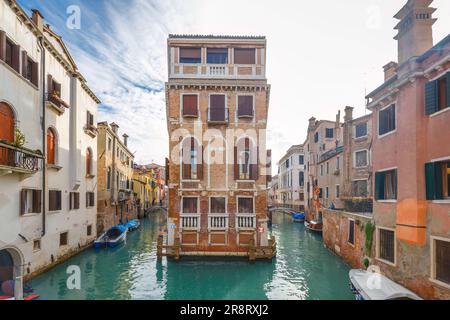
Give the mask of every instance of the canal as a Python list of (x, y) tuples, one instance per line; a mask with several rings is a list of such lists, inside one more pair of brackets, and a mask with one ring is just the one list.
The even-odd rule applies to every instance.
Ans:
[[(246, 300), (251, 299), (354, 299), (348, 288), (348, 274), (349, 268), (323, 246), (321, 237), (306, 230), (303, 225), (291, 223), (289, 216), (279, 213), (274, 213), (273, 218), (272, 234), (276, 237), (278, 245), (277, 257), (272, 261), (263, 261), (251, 263), (244, 259), (190, 259), (182, 258), (180, 262), (164, 259), (159, 262), (156, 257), (156, 245), (159, 225), (164, 221), (164, 213), (157, 213), (142, 222), (140, 230), (129, 234), (126, 244), (112, 250), (99, 250), (90, 249), (34, 279), (31, 284), (36, 294), (40, 294), (42, 300), (67, 299), (83, 300), (88, 299), (156, 299), (176, 300), (183, 299), (211, 299), (215, 300), (228, 299)], [(69, 290), (67, 284), (69, 266), (77, 266), (81, 272), (81, 288)]]

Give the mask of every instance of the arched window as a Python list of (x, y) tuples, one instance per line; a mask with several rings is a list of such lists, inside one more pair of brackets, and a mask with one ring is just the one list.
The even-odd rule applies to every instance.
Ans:
[(249, 137), (239, 139), (235, 148), (235, 180), (258, 180), (258, 149)]
[(57, 156), (57, 137), (55, 132), (52, 128), (48, 128), (47, 133), (47, 163), (50, 164), (54, 165), (56, 164)]
[(0, 103), (0, 140), (4, 140), (10, 143), (13, 143), (14, 141), (15, 117), (12, 109), (8, 104), (1, 102)]
[(110, 190), (111, 188), (111, 169), (112, 168), (108, 167), (107, 172), (107, 190)]
[(202, 147), (200, 146), (195, 138), (191, 137), (184, 140), (182, 146), (182, 179), (187, 180), (199, 180), (203, 179), (202, 151)]
[(92, 169), (92, 152), (90, 148), (87, 148), (86, 153), (86, 175), (89, 176), (93, 175)]

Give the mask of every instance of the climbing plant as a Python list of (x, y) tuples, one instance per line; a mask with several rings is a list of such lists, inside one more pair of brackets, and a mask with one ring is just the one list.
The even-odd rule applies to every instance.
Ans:
[(373, 236), (375, 229), (375, 225), (371, 222), (370, 221), (365, 224), (365, 247), (368, 255), (370, 255), (372, 247), (373, 240)]
[(16, 128), (15, 131), (15, 137), (14, 146), (18, 147), (20, 148), (24, 146), (26, 141), (25, 140), (25, 136), (21, 131), (20, 129)]

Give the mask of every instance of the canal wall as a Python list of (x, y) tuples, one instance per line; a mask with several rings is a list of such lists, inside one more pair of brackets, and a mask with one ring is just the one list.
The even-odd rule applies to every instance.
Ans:
[(373, 218), (368, 215), (328, 209), (323, 209), (323, 240), (326, 247), (344, 260), (347, 264), (353, 268), (360, 268), (365, 269), (364, 260), (367, 259), (366, 264), (371, 262), (371, 257), (373, 257), (373, 240), (369, 250), (366, 247), (366, 225), (369, 223), (373, 224)]

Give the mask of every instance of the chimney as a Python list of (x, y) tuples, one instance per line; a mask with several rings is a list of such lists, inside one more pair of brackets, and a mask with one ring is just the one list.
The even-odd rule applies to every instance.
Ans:
[(114, 122), (110, 124), (112, 131), (116, 134), (118, 134), (118, 130), (119, 126), (115, 123)]
[(399, 33), (393, 38), (398, 41), (398, 63), (401, 65), (412, 57), (416, 57), (421, 55), (433, 47), (433, 40), (432, 27), (436, 20), (431, 16), (437, 9), (429, 7), (434, 0), (408, 0), (404, 7), (393, 17), (401, 21), (399, 21), (395, 28)]
[(397, 74), (398, 63), (392, 61), (390, 62), (384, 66), (383, 65), (384, 73), (384, 80), (386, 81), (388, 80)]
[(311, 131), (315, 129), (316, 123), (316, 119), (317, 118), (313, 117), (309, 119), (309, 124), (308, 131)]
[(33, 9), (32, 11), (31, 9), (31, 19), (40, 31), (44, 31), (44, 18), (41, 13), (37, 9)]
[(345, 122), (352, 121), (353, 119), (353, 112), (354, 108), (349, 106), (346, 106), (345, 109), (345, 113), (344, 120)]
[(123, 134), (123, 138), (124, 140), (123, 141), (125, 146), (129, 146), (127, 144), (129, 136), (127, 134)]
[(339, 110), (336, 116), (336, 118), (335, 127), (338, 128), (340, 127), (341, 111)]

